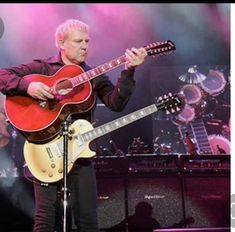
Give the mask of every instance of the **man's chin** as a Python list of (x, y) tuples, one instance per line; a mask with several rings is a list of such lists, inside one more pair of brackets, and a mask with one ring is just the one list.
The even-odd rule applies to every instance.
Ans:
[(81, 63), (85, 62), (86, 58), (86, 56), (81, 56), (76, 60)]
[(80, 64), (85, 62), (85, 59), (74, 59), (73, 62), (75, 64), (80, 65)]

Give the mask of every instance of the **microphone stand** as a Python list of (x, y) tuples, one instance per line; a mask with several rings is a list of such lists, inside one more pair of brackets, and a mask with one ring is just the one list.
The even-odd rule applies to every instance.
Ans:
[(12, 140), (11, 155), (12, 159), (11, 163), (12, 161), (11, 166), (12, 164), (10, 172), (11, 171), (12, 173), (13, 177), (19, 176), (18, 175), (18, 167), (16, 166), (19, 166), (15, 163), (17, 163), (16, 160), (16, 140), (18, 135), (17, 131), (15, 127), (13, 127), (13, 131), (11, 132)]
[(70, 119), (67, 118), (66, 120), (62, 122), (62, 126), (63, 144), (64, 157), (63, 162), (63, 185), (62, 189), (63, 195), (63, 232), (66, 232), (67, 226), (67, 222), (68, 204), (68, 198), (69, 194), (67, 186), (67, 181), (68, 163), (68, 145), (69, 133), (69, 129)]
[(124, 155), (125, 162), (124, 177), (124, 200), (125, 204), (124, 202), (125, 208), (125, 220), (126, 218), (125, 227), (125, 232), (129, 232), (129, 215), (128, 198), (129, 197), (128, 194), (129, 181), (128, 174), (128, 164), (129, 160), (128, 162), (126, 155)]

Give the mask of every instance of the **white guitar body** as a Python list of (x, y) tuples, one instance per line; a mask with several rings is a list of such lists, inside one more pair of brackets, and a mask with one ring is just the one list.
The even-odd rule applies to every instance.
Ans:
[[(26, 141), (24, 145), (24, 157), (27, 164), (30, 171), (37, 179), (48, 183), (55, 182), (63, 178), (63, 152), (64, 154), (63, 145), (63, 136), (59, 136), (51, 141), (45, 144), (36, 144)], [(79, 158), (89, 158), (95, 156), (95, 152), (90, 150), (89, 146), (89, 142), (84, 142), (82, 138), (79, 135), (93, 129), (92, 124), (85, 120), (80, 119), (71, 124), (69, 128), (69, 135), (70, 139), (68, 141), (68, 172), (72, 169), (74, 162)]]
[[(155, 112), (158, 110), (166, 110), (167, 113), (179, 111), (180, 110), (181, 100), (177, 95), (172, 96), (170, 92), (169, 95), (164, 95), (164, 97), (159, 97), (157, 104), (153, 104), (129, 114), (121, 117), (98, 127), (94, 129), (91, 123), (83, 119), (77, 120), (70, 125), (69, 124), (68, 141), (68, 158), (67, 169), (69, 173), (77, 159), (82, 158), (89, 158), (95, 156), (96, 153), (89, 148), (89, 143), (95, 139), (142, 118)], [(63, 163), (64, 151), (63, 147), (64, 145), (64, 137), (60, 135), (48, 143), (40, 144), (31, 143), (26, 140), (24, 146), (24, 155), (25, 161), (30, 171), (38, 180), (48, 183), (55, 182), (63, 178), (64, 161)]]

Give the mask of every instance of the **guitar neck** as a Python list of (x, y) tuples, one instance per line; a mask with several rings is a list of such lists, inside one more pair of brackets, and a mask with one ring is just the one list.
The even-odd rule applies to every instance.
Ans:
[(125, 63), (126, 62), (126, 58), (125, 55), (124, 55), (105, 63), (79, 75), (72, 78), (70, 80), (72, 84), (73, 88), (79, 85), (95, 78)]
[(202, 119), (198, 119), (194, 121), (191, 124), (192, 131), (194, 135), (196, 141), (199, 149), (199, 152), (205, 154), (212, 154), (212, 150), (208, 139), (208, 135), (203, 121)]
[(112, 121), (93, 129), (93, 130), (86, 132), (81, 135), (85, 143), (93, 140), (106, 134), (124, 126), (129, 124), (153, 113), (157, 111), (157, 106), (154, 104), (151, 105), (144, 108), (129, 114), (118, 119)]
[[(72, 84), (73, 88), (81, 84), (93, 79), (98, 76), (107, 72), (125, 63), (126, 61), (126, 57), (127, 56), (123, 55), (116, 58), (114, 59), (88, 71), (73, 77), (69, 79)], [(172, 41), (168, 40), (167, 41), (154, 43), (143, 47), (146, 51), (148, 56), (152, 56), (165, 55), (175, 50), (175, 45)]]

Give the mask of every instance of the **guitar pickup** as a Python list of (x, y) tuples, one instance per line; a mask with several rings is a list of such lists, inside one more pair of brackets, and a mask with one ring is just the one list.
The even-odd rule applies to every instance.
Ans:
[[(46, 147), (46, 150), (48, 155), (52, 162), (54, 162), (54, 159), (55, 157), (58, 158), (62, 156), (62, 153), (58, 145), (56, 144), (51, 144), (51, 146)], [(61, 144), (58, 144), (59, 145)]]
[(47, 152), (50, 159), (54, 158), (53, 157), (53, 155), (50, 148), (48, 147), (46, 147)]
[(79, 147), (84, 145), (84, 141), (81, 135), (77, 135), (73, 137), (75, 138), (73, 139), (75, 139), (77, 144)]

